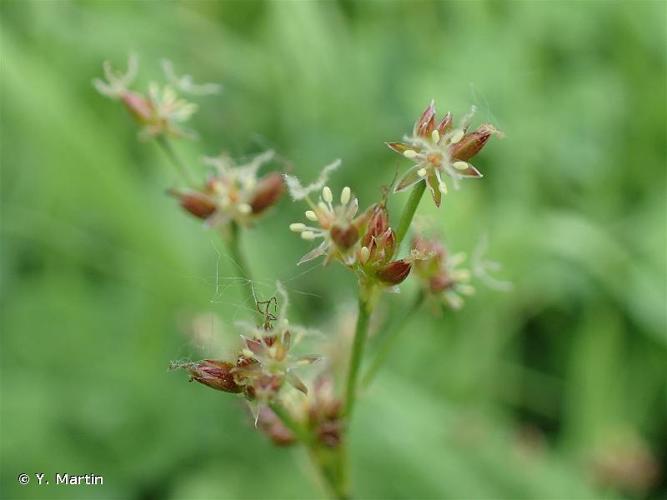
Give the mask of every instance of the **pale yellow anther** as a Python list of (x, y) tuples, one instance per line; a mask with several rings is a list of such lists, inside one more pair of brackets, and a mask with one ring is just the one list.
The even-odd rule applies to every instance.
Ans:
[(359, 259), (361, 264), (365, 264), (368, 260), (370, 255), (370, 251), (367, 246), (362, 246), (361, 250), (360, 248), (360, 252)]
[(464, 135), (464, 131), (460, 129), (458, 129), (453, 132), (450, 138), (450, 143), (453, 144), (460, 142)]
[(302, 223), (291, 223), (289, 227), (291, 231), (296, 232), (302, 232), (306, 230), (306, 225)]
[(342, 191), (341, 193), (340, 200), (342, 205), (347, 205), (351, 198), (351, 189), (347, 186), (345, 186)]
[(452, 165), (455, 169), (460, 170), (466, 170), (469, 168), (469, 164), (467, 162), (461, 161), (457, 161), (452, 164)]
[(316, 221), (318, 220), (317, 216), (315, 212), (311, 210), (309, 210), (305, 212), (305, 214), (306, 218), (312, 221)]
[(433, 142), (437, 144), (440, 140), (440, 135), (438, 130), (436, 129), (434, 129), (431, 135)]
[(246, 190), (250, 190), (254, 188), (256, 186), (257, 182), (256, 178), (254, 176), (252, 177), (247, 177), (244, 181), (243, 185)]
[(252, 211), (252, 207), (248, 204), (247, 203), (243, 203), (238, 206), (238, 208), (239, 212), (243, 214), (248, 214)]
[(245, 348), (242, 350), (242, 354), (247, 358), (254, 358), (254, 353), (249, 349)]
[(318, 208), (324, 213), (330, 213), (330, 211), (328, 207), (324, 202), (320, 201), (319, 203), (318, 201)]
[(331, 203), (333, 200), (333, 195), (331, 190), (328, 186), (324, 186), (324, 187), (322, 191), (322, 196), (323, 200), (327, 203)]
[(403, 151), (403, 156), (409, 159), (414, 159), (417, 155), (418, 153), (414, 150), (410, 149)]
[(302, 239), (307, 240), (311, 240), (315, 239), (315, 234), (311, 231), (303, 231), (301, 234)]
[(427, 173), (427, 172), (426, 168), (420, 168), (417, 172), (417, 174), (421, 177), (425, 177)]
[(469, 281), (471, 277), (470, 271), (469, 271), (465, 269), (459, 269), (461, 270), (456, 270), (451, 273), (452, 277), (457, 281)]

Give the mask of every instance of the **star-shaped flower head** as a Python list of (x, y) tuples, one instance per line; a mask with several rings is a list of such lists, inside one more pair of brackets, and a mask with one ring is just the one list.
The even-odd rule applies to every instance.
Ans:
[[(148, 93), (144, 94), (129, 89), (137, 76), (138, 68), (138, 61), (136, 55), (130, 55), (128, 59), (128, 67), (125, 73), (114, 71), (109, 61), (103, 63), (104, 74), (106, 81), (101, 79), (94, 79), (93, 84), (100, 93), (123, 103), (132, 116), (142, 127), (138, 137), (144, 140), (163, 135), (174, 137), (185, 137), (192, 138), (197, 135), (183, 126), (197, 110), (197, 105), (179, 97), (171, 84), (161, 86), (155, 82), (150, 82)], [(192, 83), (191, 79), (187, 81), (190, 85), (199, 88)], [(169, 66), (172, 71), (168, 76), (174, 77), (173, 69)], [(180, 86), (182, 80), (175, 80)]]
[(491, 136), (500, 132), (490, 124), (484, 124), (472, 133), (468, 131), (475, 108), (462, 120), (458, 127), (453, 127), (452, 113), (447, 113), (440, 122), (436, 124), (436, 112), (433, 100), (415, 124), (411, 135), (404, 137), (403, 142), (392, 142), (386, 143), (390, 148), (416, 163), (398, 181), (395, 187), (395, 192), (403, 191), (421, 181), (426, 182), (436, 206), (440, 206), (442, 195), (448, 193), (448, 187), (444, 178), (449, 177), (452, 181), (455, 188), (459, 188), (459, 180), (463, 178), (481, 178), (482, 174), (469, 162), (484, 146)]
[[(348, 266), (354, 265), (356, 261), (356, 254), (355, 250), (360, 237), (360, 232), (367, 219), (367, 212), (357, 215), (359, 207), (358, 201), (348, 186), (343, 188), (338, 199), (335, 199), (332, 190), (325, 184), (329, 173), (339, 166), (340, 161), (338, 160), (324, 168), (318, 180), (304, 188), (296, 177), (290, 176), (285, 177), (290, 193), (295, 200), (305, 200), (311, 208), (304, 213), (309, 223), (296, 222), (290, 225), (290, 230), (300, 234), (305, 241), (322, 240), (319, 245), (300, 260), (299, 264), (312, 260), (325, 254), (325, 264), (336, 259)], [(311, 199), (310, 193), (321, 190), (319, 199), (316, 203)]]
[(415, 273), (422, 284), (424, 291), (429, 295), (453, 309), (459, 309), (463, 306), (464, 298), (475, 293), (475, 289), (472, 283), (473, 278), (493, 289), (501, 291), (507, 291), (511, 289), (511, 283), (499, 280), (491, 276), (489, 272), (500, 269), (500, 264), (483, 258), (487, 244), (486, 237), (482, 239), (473, 253), (470, 266), (471, 270), (460, 267), (466, 260), (466, 253), (451, 254), (442, 243), (436, 240), (417, 236), (412, 243), (413, 252), (417, 253), (423, 257), (414, 263)]
[(286, 383), (305, 394), (309, 393), (307, 387), (294, 372), (297, 368), (313, 363), (321, 358), (315, 355), (295, 355), (292, 351), (307, 332), (303, 327), (290, 325), (286, 316), (287, 304), (287, 295), (282, 285), (278, 284), (278, 294), (281, 298), (282, 306), (279, 313), (277, 309), (277, 298), (274, 297), (268, 301), (258, 303), (258, 309), (263, 306), (264, 321), (260, 326), (238, 322), (237, 326), (244, 332), (242, 336), (243, 346), (238, 354), (230, 360), (213, 360), (207, 359), (197, 362), (172, 363), (172, 368), (184, 368), (190, 373), (191, 379), (212, 388), (226, 392), (243, 394), (247, 400), (254, 402), (256, 411), (264, 404), (274, 400)]
[(206, 220), (208, 226), (219, 227), (233, 221), (244, 226), (250, 225), (269, 208), (277, 203), (285, 190), (282, 175), (277, 172), (272, 172), (260, 177), (258, 175), (259, 169), (274, 157), (273, 151), (268, 151), (254, 157), (246, 164), (237, 165), (229, 156), (223, 155), (213, 158), (208, 157), (203, 160), (214, 168), (214, 172), (201, 189), (180, 189), (170, 190), (171, 194), (178, 198), (183, 208), (195, 217)]
[(474, 287), (470, 284), (471, 276), (470, 270), (458, 267), (466, 260), (466, 255), (462, 253), (450, 255), (446, 249), (439, 241), (426, 239), (421, 237), (415, 237), (412, 243), (413, 250), (423, 255), (423, 259), (415, 262), (415, 273), (423, 285), (425, 292), (453, 309), (460, 309), (463, 305), (463, 297), (472, 295), (475, 291)]

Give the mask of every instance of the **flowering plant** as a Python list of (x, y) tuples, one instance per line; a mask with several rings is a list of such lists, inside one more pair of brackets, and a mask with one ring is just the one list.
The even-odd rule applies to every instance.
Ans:
[[(344, 360), (326, 356), (324, 347), (318, 352), (300, 352), (302, 338), (312, 337), (310, 330), (292, 324), (288, 318), (288, 294), (279, 282), (275, 296), (261, 302), (249, 288), (244, 297), (257, 313), (253, 321), (236, 324), (242, 340), (233, 354), (224, 358), (174, 362), (171, 367), (185, 370), (193, 381), (221, 392), (235, 394), (247, 403), (256, 427), (279, 446), (303, 445), (320, 471), (331, 494), (339, 499), (351, 497), (346, 455), (349, 430), (362, 385), (369, 385), (401, 330), (400, 325), (389, 330), (362, 377), (370, 320), (384, 292), (393, 292), (412, 275), (420, 288), (404, 321), (426, 302), (441, 305), (451, 311), (463, 307), (463, 298), (473, 294), (475, 280), (503, 289), (507, 286), (487, 273), (498, 265), (481, 259), (481, 250), (474, 253), (470, 270), (461, 268), (466, 256), (450, 253), (439, 239), (415, 232), (406, 250), (401, 245), (413, 226), (413, 218), (426, 188), (439, 208), (450, 181), (456, 189), (464, 179), (483, 176), (470, 162), (499, 131), (489, 123), (469, 132), (473, 111), (455, 126), (450, 112), (437, 123), (435, 105), (432, 101), (401, 142), (387, 142), (388, 147), (413, 163), (379, 199), (363, 205), (348, 185), (335, 192), (328, 184), (333, 173), (342, 165), (339, 159), (324, 167), (316, 181), (305, 185), (298, 177), (275, 171), (259, 175), (260, 169), (276, 158), (272, 150), (238, 162), (226, 154), (204, 158), (204, 163), (212, 169), (208, 177), (193, 177), (176, 153), (171, 140), (197, 137), (184, 127), (198, 107), (176, 96), (176, 90), (198, 96), (218, 89), (218, 85), (196, 85), (190, 76), (177, 77), (170, 62), (163, 63), (167, 84), (150, 83), (147, 93), (129, 90), (138, 70), (136, 58), (131, 56), (126, 74), (115, 73), (107, 62), (104, 66), (106, 81), (95, 80), (94, 85), (103, 94), (122, 102), (141, 128), (141, 139), (155, 139), (184, 177), (185, 187), (173, 187), (169, 191), (186, 213), (205, 222), (205, 226), (222, 234), (245, 282), (251, 284), (250, 271), (238, 244), (241, 232), (254, 229), (256, 221), (278, 203), (285, 189), (294, 201), (307, 204), (303, 221), (293, 222), (288, 228), (313, 246), (295, 265), (322, 257), (324, 264), (338, 263), (355, 275), (358, 283), (358, 306), (354, 335)], [(412, 191), (395, 226), (391, 224), (388, 199), (408, 189)]]

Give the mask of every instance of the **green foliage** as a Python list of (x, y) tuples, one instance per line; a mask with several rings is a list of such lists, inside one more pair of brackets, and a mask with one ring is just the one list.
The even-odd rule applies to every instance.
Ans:
[[(245, 313), (233, 265), (217, 239), (181, 213), (164, 191), (179, 182), (155, 144), (138, 144), (135, 128), (121, 107), (97, 94), (91, 84), (105, 58), (122, 65), (131, 50), (139, 53), (145, 80), (158, 75), (160, 57), (173, 59), (176, 69), (225, 86), (223, 94), (208, 99), (193, 121), (202, 140), (176, 146), (191, 165), (203, 168), (198, 157), (227, 149), (236, 157), (271, 147), (293, 162), (293, 173), (311, 179), (321, 166), (340, 156), (344, 162), (333, 183), (352, 186), (364, 206), (375, 200), (398, 169), (408, 167), (382, 143), (400, 137), (431, 98), (460, 116), (474, 103), (480, 120), (494, 122), (507, 136), (486, 148), (477, 164), (486, 177), (446, 196), (439, 211), (424, 199), (419, 213), (433, 217), (455, 251), (472, 249), (482, 233), (488, 233), (492, 255), (515, 285), (510, 294), (481, 289), (460, 312), (439, 319), (424, 313), (409, 324), (378, 380), (357, 406), (358, 418), (352, 430), (352, 479), (361, 498), (583, 498), (666, 494), (664, 481), (645, 490), (596, 486), (590, 464), (620, 435), (632, 435), (659, 459), (667, 455), (667, 294), (665, 197), (666, 103), (664, 3), (656, 2), (200, 2), (4, 1), (1, 8), (2, 244), (2, 396), (0, 497), (9, 498), (306, 498), (323, 494), (299, 451), (277, 449), (256, 432), (235, 398), (186, 383), (183, 374), (166, 372), (169, 360), (200, 355), (183, 333), (188, 314), (215, 310), (230, 324)], [(301, 320), (325, 330), (335, 328), (336, 304), (352, 300), (354, 283), (340, 268), (295, 267), (306, 248), (286, 227), (301, 215), (286, 199), (242, 242), (261, 293), (270, 293), (277, 278), (285, 282)], [(104, 474), (105, 486), (85, 488), (18, 486), (18, 472)], [(388, 297), (383, 313), (394, 310), (402, 297)], [(391, 200), (394, 218), (408, 194)]]

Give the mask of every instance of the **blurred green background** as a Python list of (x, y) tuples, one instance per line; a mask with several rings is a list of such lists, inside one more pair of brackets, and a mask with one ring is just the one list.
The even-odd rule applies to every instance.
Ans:
[[(159, 58), (172, 58), (178, 71), (225, 85), (222, 94), (198, 100), (203, 106), (192, 122), (202, 139), (176, 145), (180, 154), (203, 171), (199, 158), (225, 149), (238, 156), (272, 147), (292, 163), (294, 172), (307, 179), (336, 157), (344, 161), (331, 186), (351, 185), (365, 207), (406, 163), (382, 144), (407, 132), (430, 99), (460, 117), (473, 104), (479, 108), (475, 124), (491, 120), (507, 137), (493, 141), (475, 162), (486, 178), (449, 195), (438, 212), (425, 197), (420, 213), (432, 217), (454, 250), (469, 250), (487, 233), (492, 258), (505, 264), (501, 276), (515, 283), (510, 294), (481, 289), (460, 312), (435, 319), (426, 311), (411, 321), (378, 381), (359, 405), (352, 432), (352, 476), (358, 498), (664, 498), (667, 493), (666, 117), (665, 2), (213, 2), (72, 2), (5, 1), (1, 3), (2, 237), (2, 395), (0, 496), (4, 498), (230, 498), (315, 498), (323, 495), (302, 452), (275, 448), (255, 430), (236, 399), (187, 382), (185, 374), (167, 372), (169, 360), (202, 356), (184, 333), (189, 315), (215, 311), (228, 325), (245, 314), (227, 253), (215, 236), (181, 213), (164, 191), (179, 181), (155, 144), (136, 142), (137, 129), (121, 106), (97, 94), (91, 84), (105, 58), (122, 68), (130, 51), (140, 54), (142, 83), (160, 76)], [(308, 247), (285, 229), (303, 210), (285, 199), (243, 242), (262, 292), (269, 292), (280, 278), (292, 293), (294, 320), (334, 333), (345, 303), (354, 301), (354, 280), (338, 266), (294, 265)], [(103, 487), (18, 486), (19, 472), (103, 474)], [(386, 299), (385, 311), (400, 303), (400, 296)], [(407, 195), (393, 198), (395, 213)], [(414, 291), (407, 283), (402, 299)]]

